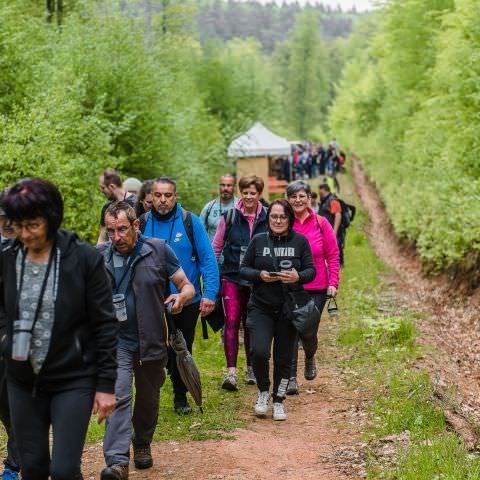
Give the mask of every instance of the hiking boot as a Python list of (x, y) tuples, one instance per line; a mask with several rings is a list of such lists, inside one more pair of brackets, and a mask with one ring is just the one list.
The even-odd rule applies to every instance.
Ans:
[(152, 458), (150, 445), (142, 446), (135, 446), (134, 444), (133, 449), (134, 464), (136, 469), (147, 469), (153, 467), (153, 458)]
[(305, 357), (304, 375), (305, 379), (310, 381), (315, 379), (317, 375), (317, 373), (315, 357), (313, 357), (309, 359)]
[(256, 383), (256, 378), (254, 374), (253, 369), (250, 365), (249, 367), (248, 365), (245, 377), (245, 380), (246, 384), (251, 385), (255, 385)]
[(19, 473), (7, 467), (6, 466), (2, 474), (0, 474), (0, 480), (15, 480), (20, 479)]
[(286, 394), (289, 395), (298, 395), (299, 393), (299, 389), (296, 377), (291, 377), (289, 380), (289, 382), (286, 390)]
[(222, 384), (222, 388), (229, 391), (236, 391), (238, 390), (237, 383), (237, 375), (232, 373), (228, 373), (224, 378), (224, 380)]
[(276, 421), (282, 421), (286, 420), (287, 416), (285, 412), (283, 403), (278, 402), (274, 402), (273, 405), (273, 420)]
[(174, 408), (175, 412), (179, 415), (188, 415), (192, 413), (192, 409), (188, 402), (185, 397), (185, 399), (178, 399), (174, 401)]
[(268, 406), (269, 398), (270, 398), (269, 391), (265, 391), (261, 392), (259, 390), (257, 401), (254, 408), (255, 414), (260, 417), (262, 417), (266, 415), (268, 410)]
[(112, 465), (112, 466), (104, 468), (101, 473), (101, 480), (128, 480), (129, 476), (129, 469), (128, 465)]

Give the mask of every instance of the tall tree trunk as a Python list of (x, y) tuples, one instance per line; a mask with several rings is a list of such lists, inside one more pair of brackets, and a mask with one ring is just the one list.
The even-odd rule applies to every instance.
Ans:
[(162, 33), (165, 34), (167, 33), (167, 18), (166, 11), (170, 3), (170, 0), (162, 0), (162, 23), (161, 21), (162, 27)]
[(64, 7), (64, 0), (57, 0), (57, 23), (60, 27), (61, 26), (63, 21)]
[(49, 22), (50, 23), (52, 21), (55, 10), (55, 0), (46, 0), (47, 16), (47, 22)]

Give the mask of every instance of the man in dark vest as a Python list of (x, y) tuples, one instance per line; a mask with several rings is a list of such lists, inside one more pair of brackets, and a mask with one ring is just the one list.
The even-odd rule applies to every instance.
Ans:
[[(153, 464), (150, 447), (157, 422), (160, 390), (165, 378), (165, 367), (167, 363), (166, 331), (164, 319), (165, 304), (172, 302), (172, 313), (180, 313), (186, 303), (193, 299), (195, 291), (184, 272), (173, 250), (162, 240), (143, 237), (139, 231), (139, 222), (132, 207), (124, 200), (110, 205), (105, 211), (105, 228), (110, 241), (98, 247), (104, 256), (106, 269), (111, 276), (115, 311), (120, 324), (119, 342), (117, 354), (118, 368), (115, 390), (117, 404), (114, 413), (108, 418), (103, 446), (107, 467), (102, 471), (101, 480), (128, 480), (129, 451), (131, 441), (133, 445), (135, 467), (139, 469), (150, 468)], [(132, 418), (132, 382), (134, 376), (136, 389), (135, 404)], [(169, 281), (174, 284), (178, 293), (167, 296)]]

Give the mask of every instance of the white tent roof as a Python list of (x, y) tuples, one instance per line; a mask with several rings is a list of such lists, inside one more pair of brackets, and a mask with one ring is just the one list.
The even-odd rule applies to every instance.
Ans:
[(232, 142), (228, 148), (228, 157), (246, 157), (269, 156), (277, 156), (288, 155), (292, 152), (290, 144), (286, 139), (276, 135), (259, 122), (257, 122), (246, 132)]

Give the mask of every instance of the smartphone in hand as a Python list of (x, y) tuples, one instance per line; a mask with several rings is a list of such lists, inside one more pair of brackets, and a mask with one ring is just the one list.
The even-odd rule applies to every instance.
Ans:
[(279, 272), (268, 272), (269, 276), (273, 277), (277, 277), (279, 276)]

